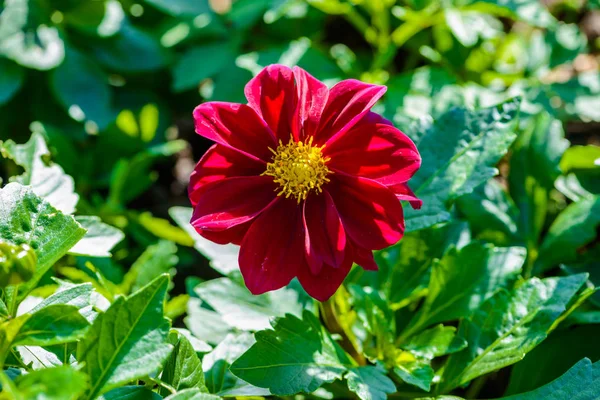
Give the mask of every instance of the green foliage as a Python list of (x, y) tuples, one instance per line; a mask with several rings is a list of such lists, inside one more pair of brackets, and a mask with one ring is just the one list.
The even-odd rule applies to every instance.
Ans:
[[(5, 0), (0, 7), (0, 399), (204, 400), (303, 396), (310, 399), (420, 399), (591, 400), (600, 398), (599, 364), (600, 284), (600, 150), (595, 130), (600, 118), (599, 42), (592, 29), (598, 1), (474, 0), (447, 1), (419, 0)], [(200, 236), (192, 226), (186, 187), (194, 164), (210, 145), (193, 134), (192, 108), (205, 101), (245, 102), (244, 85), (264, 67), (273, 63), (302, 67), (329, 86), (350, 78), (388, 86), (387, 95), (373, 108), (413, 139), (422, 157), (422, 167), (408, 183), (424, 204), (420, 211), (405, 206), (406, 232), (400, 243), (375, 252), (377, 273), (354, 266), (340, 290), (326, 304), (311, 300), (296, 280), (281, 290), (253, 296), (244, 285), (238, 266), (239, 246), (216, 244)]]

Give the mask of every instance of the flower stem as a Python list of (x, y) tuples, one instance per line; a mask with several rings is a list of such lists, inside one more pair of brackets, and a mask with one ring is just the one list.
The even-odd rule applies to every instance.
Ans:
[(357, 348), (338, 319), (334, 302), (333, 297), (328, 300), (319, 304), (320, 315), (326, 327), (330, 333), (340, 335), (342, 339), (338, 342), (345, 351), (361, 366), (367, 365), (367, 361), (360, 351)]

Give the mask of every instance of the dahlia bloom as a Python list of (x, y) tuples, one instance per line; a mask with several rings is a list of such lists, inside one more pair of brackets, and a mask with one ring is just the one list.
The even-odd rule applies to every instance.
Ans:
[(296, 276), (304, 288), (315, 299), (325, 301), (336, 291), (355, 263), (367, 270), (377, 270), (372, 251), (390, 246), (400, 240), (404, 231), (403, 209), (399, 200), (407, 200), (414, 208), (422, 205), (406, 184), (420, 166), (420, 156), (412, 141), (388, 121), (369, 110), (386, 91), (385, 87), (352, 80), (341, 81), (330, 89), (302, 69), (273, 64), (263, 70), (244, 87), (248, 105), (222, 102), (207, 102), (194, 109), (195, 129), (198, 134), (215, 142), (199, 162), (191, 176), (189, 195), (194, 211), (191, 223), (203, 237), (220, 244), (232, 243), (240, 245), (239, 264), (246, 286), (254, 295), (281, 288)]

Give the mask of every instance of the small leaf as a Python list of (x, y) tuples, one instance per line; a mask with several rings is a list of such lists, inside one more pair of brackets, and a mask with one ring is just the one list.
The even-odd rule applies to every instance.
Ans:
[(406, 352), (402, 352), (396, 361), (392, 372), (405, 382), (426, 391), (429, 391), (434, 377), (434, 372), (430, 365), (428, 360), (419, 359)]
[(95, 216), (77, 216), (76, 219), (83, 228), (87, 230), (85, 236), (68, 252), (72, 254), (96, 257), (111, 257), (110, 250), (125, 237), (120, 230), (102, 222), (100, 218)]
[(387, 399), (387, 395), (396, 392), (396, 388), (392, 380), (385, 375), (385, 371), (378, 367), (372, 366), (364, 366), (351, 369), (346, 375), (347, 382), (349, 390), (357, 394), (361, 400), (383, 400)]
[(121, 297), (117, 298), (107, 311), (97, 317), (85, 338), (79, 342), (77, 360), (84, 363), (83, 370), (90, 376), (91, 386), (84, 398), (91, 400), (113, 388), (158, 371), (173, 348), (165, 342), (169, 331), (169, 321), (163, 317), (163, 305), (169, 281), (167, 275), (162, 275), (140, 290), (127, 298)]
[[(211, 43), (191, 48), (185, 52), (177, 63), (173, 66), (173, 91), (180, 92), (198, 87), (203, 80), (211, 77), (220, 72), (223, 67), (228, 64), (233, 64), (237, 55), (230, 43), (226, 42)], [(205, 61), (210, 59), (210, 63)]]
[(429, 359), (431, 359), (449, 354), (454, 353), (463, 349), (467, 346), (467, 342), (456, 335), (456, 327), (439, 325), (435, 327), (424, 331), (419, 334), (412, 337), (407, 343), (402, 345), (403, 349), (409, 350), (415, 355)]
[(15, 379), (15, 383), (18, 393), (19, 399), (34, 399), (57, 400), (77, 400), (87, 388), (87, 377), (81, 372), (76, 370), (69, 366), (64, 366), (60, 367), (48, 368), (31, 372), (20, 376)]
[(275, 395), (290, 395), (302, 392), (310, 393), (318, 389), (321, 385), (341, 378), (350, 365), (350, 361), (324, 329), (316, 318), (310, 312), (304, 311), (302, 320), (292, 315), (277, 319), (273, 323), (273, 330), (260, 331), (255, 334), (256, 342), (250, 349), (234, 362), (230, 369), (238, 377), (256, 386), (267, 388)]
[(63, 304), (52, 304), (44, 307), (28, 315), (26, 322), (22, 325), (18, 333), (14, 339), (13, 345), (25, 345), (44, 346), (72, 342), (82, 337), (89, 326), (88, 322), (79, 312), (78, 308), (74, 306)]
[(166, 273), (170, 273), (172, 269), (178, 262), (177, 251), (177, 246), (172, 242), (161, 240), (159, 243), (149, 246), (135, 262), (125, 276), (122, 285), (123, 292), (128, 292), (135, 291), (146, 285), (160, 275)]
[[(167, 359), (162, 373), (161, 380), (177, 390), (193, 388), (197, 388), (202, 392), (208, 392), (204, 382), (204, 375), (201, 362), (189, 341), (182, 335), (176, 331), (171, 331), (168, 338), (168, 342), (173, 346), (173, 350)], [(169, 392), (164, 388), (160, 390), (163, 396), (167, 395)]]

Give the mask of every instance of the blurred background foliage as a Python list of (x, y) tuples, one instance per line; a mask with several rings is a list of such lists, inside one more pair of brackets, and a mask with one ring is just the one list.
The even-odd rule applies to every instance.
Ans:
[[(244, 102), (243, 85), (264, 66), (273, 63), (301, 66), (329, 85), (348, 77), (389, 86), (388, 93), (375, 109), (407, 132), (419, 118), (441, 116), (454, 106), (470, 108), (488, 107), (515, 96), (522, 98), (517, 141), (499, 166), (500, 176), (458, 200), (452, 212), (465, 222), (411, 234), (397, 246), (377, 256), (383, 273), (366, 276), (355, 270), (348, 280), (363, 285), (367, 283), (384, 293), (395, 312), (411, 314), (406, 306), (424, 296), (432, 259), (442, 257), (450, 242), (458, 247), (465, 235), (499, 246), (523, 245), (528, 250), (524, 275), (542, 274), (560, 264), (561, 274), (588, 271), (592, 281), (600, 282), (597, 270), (600, 176), (598, 165), (600, 136), (600, 2), (593, 0), (177, 0), (1, 0), (0, 5), (0, 140), (4, 140), (1, 179), (21, 174), (20, 182), (38, 187), (47, 198), (60, 189), (62, 212), (76, 213), (81, 224), (94, 227), (95, 216), (124, 232), (124, 236), (103, 224), (98, 236), (115, 245), (112, 259), (96, 253), (92, 263), (80, 256), (64, 260), (54, 269), (74, 282), (93, 281), (96, 289), (110, 299), (116, 293), (131, 293), (162, 272), (176, 269), (174, 296), (166, 314), (177, 319), (186, 312), (187, 295), (198, 300), (193, 288), (203, 280), (230, 274), (234, 258), (190, 237), (187, 211), (174, 206), (188, 206), (186, 187), (190, 172), (210, 143), (194, 134), (191, 110), (205, 100)], [(560, 375), (573, 363), (568, 360), (536, 382), (510, 380), (509, 394), (537, 387)], [(594, 294), (591, 306), (573, 318), (598, 320), (599, 296)], [(187, 309), (191, 317), (208, 318), (205, 309), (192, 302)], [(565, 332), (558, 332), (546, 346), (557, 346)], [(31, 181), (32, 170), (53, 172)], [(363, 297), (360, 286), (351, 286), (355, 300)], [(193, 249), (194, 245), (212, 260), (212, 266)], [(482, 395), (498, 395), (492, 384)], [(515, 371), (527, 369), (528, 363), (520, 363)], [(41, 177), (52, 176), (51, 188), (45, 181)], [(35, 160), (19, 155), (35, 154)]]

